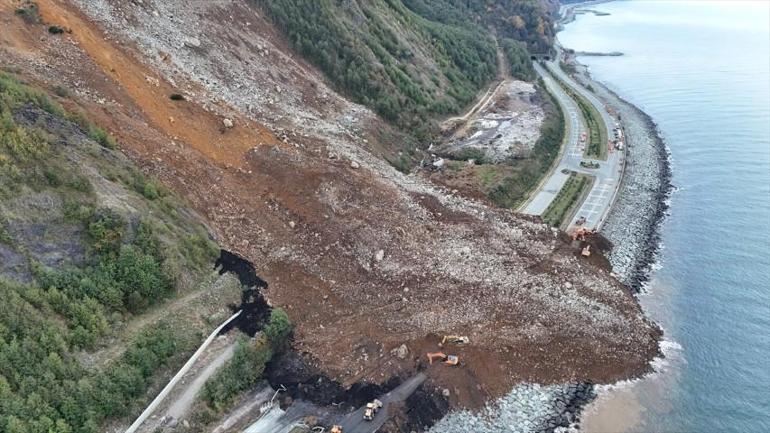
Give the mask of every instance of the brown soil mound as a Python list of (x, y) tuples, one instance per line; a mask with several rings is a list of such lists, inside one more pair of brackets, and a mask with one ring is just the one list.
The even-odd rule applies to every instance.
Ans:
[[(441, 334), (469, 335), (470, 345), (443, 349), (460, 356), (460, 367), (432, 366), (427, 371), (435, 385), (450, 389), (454, 404), (476, 406), (523, 380), (549, 382), (569, 380), (612, 381), (642, 373), (657, 350), (658, 329), (645, 319), (634, 297), (604, 269), (577, 256), (574, 248), (543, 223), (448, 194), (420, 179), (399, 174), (375, 155), (392, 144), (370, 140), (365, 145), (360, 137), (389, 136), (366, 128), (388, 129), (371, 114), (340, 99), (328, 90), (301, 60), (279, 64), (288, 74), (277, 78), (287, 90), (301, 88), (305, 98), (289, 100), (275, 110), (320, 113), (333, 120), (353, 111), (361, 117), (356, 135), (345, 129), (331, 131), (299, 117), (264, 126), (241, 110), (243, 102), (173, 101), (167, 97), (179, 87), (192, 90), (203, 101), (207, 91), (192, 78), (198, 71), (179, 69), (173, 53), (160, 61), (171, 64), (166, 71), (107, 23), (96, 24), (68, 1), (38, 0), (44, 22), (70, 28), (70, 34), (49, 35), (44, 24), (29, 24), (13, 14), (18, 1), (0, 0), (0, 55), (4, 67), (15, 67), (23, 76), (47, 85), (65, 85), (75, 94), (63, 103), (82, 106), (119, 138), (120, 145), (137, 163), (188, 199), (208, 223), (221, 245), (250, 259), (270, 286), (266, 295), (272, 305), (284, 307), (296, 325), (295, 347), (327, 374), (347, 385), (359, 381), (383, 382), (394, 375), (409, 373), (425, 360), (425, 351), (435, 351)], [(247, 3), (233, 0), (231, 7), (245, 10), (230, 21), (208, 9), (197, 14), (212, 41), (232, 30), (240, 19), (260, 19)], [(147, 36), (135, 16), (125, 16), (131, 35)], [(269, 50), (290, 57), (284, 42), (275, 41)], [(258, 35), (273, 33), (263, 20), (261, 28), (247, 27)], [(403, 359), (390, 352), (404, 343), (409, 351)], [(223, 128), (223, 115), (235, 120), (235, 128)], [(137, 5), (132, 2), (121, 2), (127, 15)], [(288, 132), (279, 143), (270, 130)], [(206, 8), (218, 2), (193, 2), (194, 7)], [(246, 68), (234, 55), (229, 66)], [(276, 57), (256, 56), (269, 65)], [(352, 168), (350, 158), (360, 163), (360, 168)]]

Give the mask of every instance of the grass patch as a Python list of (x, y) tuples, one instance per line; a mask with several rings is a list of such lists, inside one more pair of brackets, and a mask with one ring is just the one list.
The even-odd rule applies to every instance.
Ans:
[(89, 120), (83, 112), (77, 112), (68, 116), (68, 119), (76, 123), (81, 127), (88, 137), (100, 144), (102, 146), (109, 149), (115, 149), (117, 145), (115, 138), (106, 131)]
[(590, 186), (592, 182), (592, 178), (586, 175), (573, 172), (559, 192), (542, 215), (543, 221), (550, 225), (558, 227), (564, 223), (566, 218), (570, 217), (580, 202), (580, 199)]
[(66, 98), (70, 97), (71, 93), (70, 92), (67, 88), (60, 85), (56, 85), (52, 87), (53, 93), (62, 98)]

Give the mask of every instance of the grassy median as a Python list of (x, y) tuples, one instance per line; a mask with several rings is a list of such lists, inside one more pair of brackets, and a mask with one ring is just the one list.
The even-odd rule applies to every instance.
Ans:
[(557, 195), (542, 215), (543, 220), (550, 225), (560, 227), (570, 218), (582, 201), (583, 196), (589, 191), (593, 181), (593, 177), (588, 175), (573, 172), (568, 179)]
[(585, 157), (600, 159), (606, 159), (607, 153), (607, 145), (608, 139), (606, 126), (603, 121), (599, 112), (586, 98), (553, 74), (550, 75), (558, 82), (569, 96), (577, 103), (582, 115), (586, 122), (588, 129)]

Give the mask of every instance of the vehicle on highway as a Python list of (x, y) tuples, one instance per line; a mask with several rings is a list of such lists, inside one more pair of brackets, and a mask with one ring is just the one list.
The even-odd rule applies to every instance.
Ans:
[(363, 417), (365, 420), (369, 421), (373, 420), (374, 417), (380, 408), (382, 408), (383, 404), (379, 399), (375, 399), (371, 402), (366, 404), (366, 408), (364, 412)]

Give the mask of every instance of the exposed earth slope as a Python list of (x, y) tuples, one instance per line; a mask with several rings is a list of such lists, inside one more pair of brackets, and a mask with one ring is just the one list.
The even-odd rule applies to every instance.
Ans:
[[(469, 335), (472, 344), (458, 350), (463, 365), (453, 370), (428, 368), (429, 383), (451, 389), (451, 402), (475, 407), (524, 380), (548, 383), (573, 379), (607, 382), (640, 374), (657, 351), (658, 329), (646, 319), (631, 293), (610, 275), (604, 259), (583, 260), (569, 244), (565, 236), (536, 220), (457, 196), (418, 177), (401, 174), (385, 160), (397, 156), (404, 136), (364, 107), (347, 101), (330, 89), (318, 71), (295, 54), (289, 44), (253, 2), (234, 0), (213, 2), (85, 0), (38, 0), (41, 23), (31, 23), (14, 13), (18, 1), (0, 0), (0, 54), (3, 66), (48, 86), (60, 85), (118, 138), (118, 145), (148, 173), (153, 174), (186, 199), (205, 219), (221, 245), (249, 259), (269, 286), (265, 294), (271, 305), (283, 307), (296, 325), (293, 348), (320, 371), (347, 385), (360, 381), (383, 382), (393, 376), (411, 374), (443, 333)], [(391, 350), (405, 344), (408, 356), (392, 356)], [(48, 33), (51, 24), (68, 30), (62, 34)], [(171, 100), (173, 93), (183, 94), (185, 100)]]

